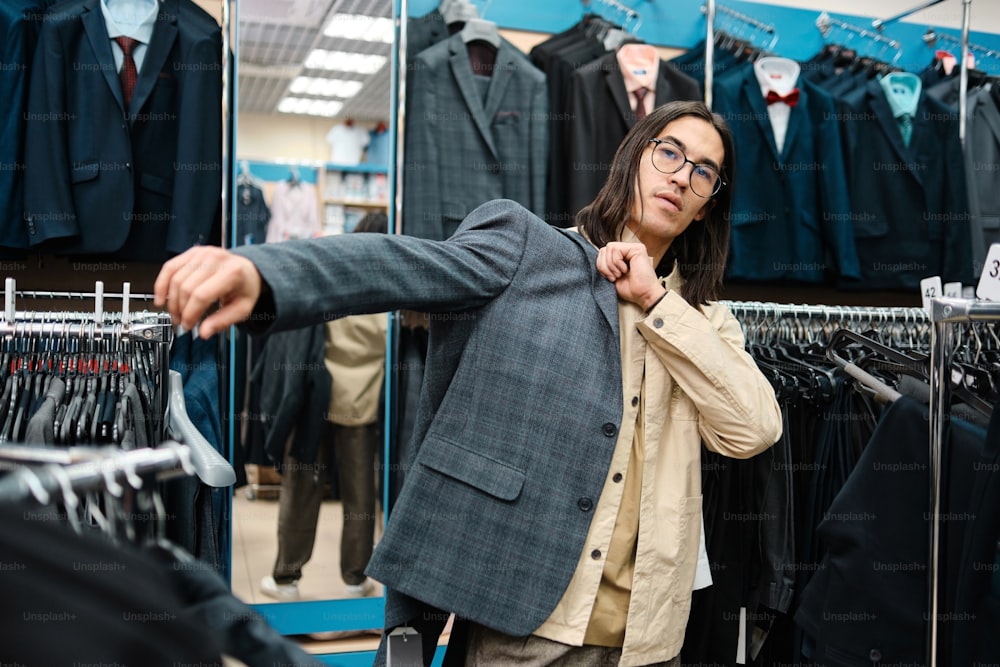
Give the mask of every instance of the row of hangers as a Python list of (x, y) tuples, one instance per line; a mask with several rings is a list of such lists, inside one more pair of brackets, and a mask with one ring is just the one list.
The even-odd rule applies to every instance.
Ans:
[[(747, 348), (777, 391), (817, 404), (830, 400), (835, 370), (839, 369), (856, 379), (858, 388), (883, 400), (895, 400), (900, 394), (895, 388), (904, 374), (929, 385), (931, 379), (930, 348), (930, 323), (922, 309), (839, 309), (832, 307), (825, 312), (807, 311), (800, 314), (762, 304), (757, 311), (747, 303), (733, 309), (744, 328)], [(965, 326), (951, 366), (951, 396), (988, 417), (1000, 395), (1000, 338), (993, 323), (977, 322)]]

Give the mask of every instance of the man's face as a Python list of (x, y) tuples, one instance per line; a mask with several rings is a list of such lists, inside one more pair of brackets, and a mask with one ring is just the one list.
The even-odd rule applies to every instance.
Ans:
[(664, 173), (653, 166), (652, 151), (667, 151), (662, 156), (658, 156), (661, 167), (669, 161), (663, 158), (686, 159), (698, 165), (710, 165), (720, 172), (724, 158), (724, 148), (721, 136), (711, 123), (694, 116), (684, 116), (667, 124), (656, 137), (673, 145), (648, 143), (641, 156), (636, 185), (636, 195), (628, 226), (647, 247), (651, 255), (661, 256), (677, 236), (684, 232), (693, 221), (703, 219), (708, 211), (707, 207), (712, 198), (700, 196), (693, 191), (691, 185), (693, 179), (701, 179), (701, 186), (705, 183), (706, 172), (700, 171), (696, 174), (694, 165), (685, 162), (676, 173)]

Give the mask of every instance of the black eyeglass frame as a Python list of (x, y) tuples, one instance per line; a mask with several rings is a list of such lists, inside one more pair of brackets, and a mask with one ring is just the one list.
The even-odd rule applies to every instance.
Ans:
[[(656, 170), (665, 174), (671, 174), (679, 172), (686, 164), (690, 163), (695, 168), (707, 168), (719, 175), (716, 187), (713, 193), (709, 195), (702, 195), (693, 189), (691, 191), (696, 195), (703, 198), (711, 198), (718, 194), (727, 184), (720, 170), (709, 164), (701, 163), (696, 163), (688, 159), (683, 149), (672, 141), (656, 138), (652, 138), (647, 141), (656, 145), (651, 154), (651, 162)], [(656, 165), (653, 154), (661, 144), (668, 144), (676, 148), (683, 160), (675, 171), (665, 172)]]

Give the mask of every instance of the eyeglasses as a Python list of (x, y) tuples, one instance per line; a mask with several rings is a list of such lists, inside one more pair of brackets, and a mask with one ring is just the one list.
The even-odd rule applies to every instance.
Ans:
[(725, 183), (722, 179), (717, 169), (707, 164), (697, 164), (689, 160), (683, 150), (675, 144), (669, 141), (658, 139), (650, 139), (649, 142), (655, 144), (651, 157), (654, 168), (665, 174), (677, 173), (689, 162), (693, 167), (690, 178), (690, 187), (693, 193), (705, 199), (716, 195)]

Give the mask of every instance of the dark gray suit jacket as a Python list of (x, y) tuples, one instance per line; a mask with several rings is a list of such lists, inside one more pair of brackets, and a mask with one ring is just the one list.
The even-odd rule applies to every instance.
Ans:
[(234, 251), (254, 261), (274, 296), (274, 321), (269, 321), (263, 301), (254, 321), (276, 329), (300, 326), (347, 314), (387, 311), (406, 307), (432, 314), (428, 359), (404, 486), (367, 572), (387, 585), (386, 627), (393, 627), (423, 612), (416, 600), (514, 635), (528, 635), (551, 614), (572, 577), (610, 464), (623, 411), (616, 290), (595, 268), (596, 251), (582, 236), (552, 227), (511, 201), (494, 201), (475, 210), (448, 241), (436, 242), (404, 236), (356, 234), (241, 248)]
[(422, 51), (413, 61), (408, 95), (407, 132), (405, 147), (403, 229), (406, 234), (437, 240), (447, 239), (474, 208), (487, 201), (502, 198), (511, 199), (540, 214), (544, 211), (548, 142), (547, 91), (545, 77), (514, 45), (502, 40), (484, 98), (474, 76), (466, 47), (459, 33)]

